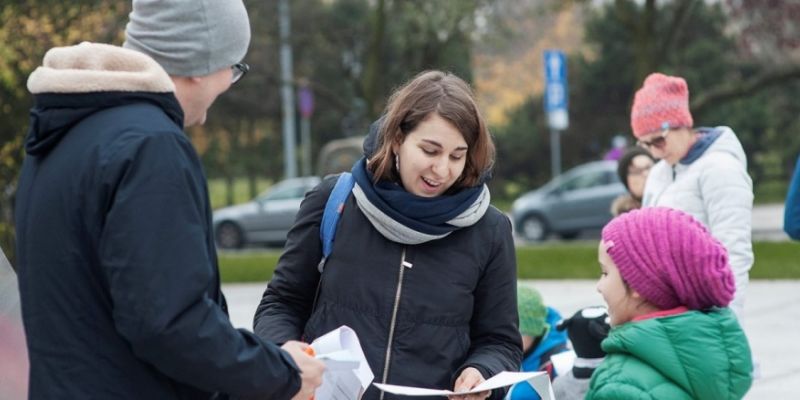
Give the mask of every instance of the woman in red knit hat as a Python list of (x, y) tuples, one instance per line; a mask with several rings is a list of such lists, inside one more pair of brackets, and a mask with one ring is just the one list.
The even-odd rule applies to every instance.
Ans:
[(643, 197), (643, 207), (664, 206), (682, 210), (690, 214), (706, 226), (714, 237), (721, 241), (727, 250), (736, 285), (736, 291), (731, 307), (738, 317), (742, 318), (746, 290), (749, 280), (749, 271), (753, 263), (751, 236), (751, 220), (753, 198), (752, 181), (747, 172), (747, 159), (740, 142), (730, 127), (693, 128), (693, 119), (689, 109), (689, 91), (684, 78), (655, 73), (648, 76), (636, 94), (631, 113), (631, 126), (640, 146), (647, 148), (654, 157), (661, 160), (650, 170)]

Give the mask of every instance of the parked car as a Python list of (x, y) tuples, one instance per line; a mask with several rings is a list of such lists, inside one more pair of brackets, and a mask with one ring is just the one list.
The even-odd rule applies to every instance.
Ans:
[(313, 176), (298, 178), (286, 179), (274, 185), (249, 202), (216, 210), (213, 213), (213, 224), (216, 242), (220, 248), (238, 248), (254, 243), (282, 244), (286, 241), (287, 233), (292, 226), (301, 203), (306, 193), (320, 183), (320, 177)]
[(549, 234), (554, 233), (566, 239), (577, 237), (581, 231), (601, 228), (611, 219), (610, 206), (615, 198), (626, 192), (616, 173), (616, 161), (595, 161), (575, 167), (555, 178), (537, 190), (527, 192), (513, 202), (511, 213), (516, 234), (521, 238), (532, 241), (543, 241)]

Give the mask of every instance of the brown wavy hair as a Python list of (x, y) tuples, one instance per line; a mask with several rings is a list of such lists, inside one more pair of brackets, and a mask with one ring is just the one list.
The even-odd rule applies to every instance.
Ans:
[(378, 145), (367, 167), (378, 180), (400, 180), (395, 166), (393, 147), (401, 145), (407, 135), (411, 132), (423, 121), (434, 113), (451, 123), (462, 135), (468, 145), (467, 156), (464, 170), (452, 189), (475, 186), (480, 183), (482, 178), (493, 166), (495, 154), (495, 147), (485, 122), (479, 111), (470, 86), (460, 78), (450, 73), (434, 70), (422, 72), (395, 91), (389, 99), (385, 112), (384, 120), (380, 128)]

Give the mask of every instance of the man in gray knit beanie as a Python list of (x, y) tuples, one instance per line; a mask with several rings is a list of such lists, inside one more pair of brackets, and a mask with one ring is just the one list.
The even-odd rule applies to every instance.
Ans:
[[(126, 38), (123, 47), (135, 50), (150, 56), (167, 72), (175, 85), (175, 94), (184, 112), (184, 126), (203, 124), (208, 110), (216, 98), (244, 75), (250, 68), (241, 61), (247, 53), (251, 35), (248, 15), (242, 0), (133, 0), (133, 6), (126, 29)], [(293, 343), (284, 344), (283, 349), (290, 354), (300, 371), (301, 387), (296, 397), (309, 398), (321, 381), (321, 363), (307, 356), (304, 345)]]
[(248, 70), (242, 62), (250, 41), (250, 22), (242, 0), (133, 0), (124, 47), (88, 42), (50, 49), (27, 82), (34, 101), (16, 207), (20, 300), (29, 364), (28, 397), (34, 399), (219, 399), (236, 398), (282, 400), (311, 398), (322, 382), (325, 364), (308, 353), (309, 345), (292, 339), (280, 344), (264, 341), (252, 332), (232, 327), (221, 288), (207, 180), (199, 156), (183, 128), (203, 123), (212, 103)]
[(203, 124), (208, 110), (217, 96), (225, 91), (249, 69), (246, 64), (241, 63), (247, 51), (250, 40), (250, 27), (247, 12), (241, 0), (134, 0), (126, 31), (126, 40), (123, 47), (139, 51), (151, 57), (169, 74), (176, 86), (175, 93), (185, 114), (184, 125), (189, 126)]

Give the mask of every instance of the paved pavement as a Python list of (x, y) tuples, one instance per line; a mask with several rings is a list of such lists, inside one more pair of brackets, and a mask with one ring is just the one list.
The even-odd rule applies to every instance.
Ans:
[[(759, 364), (760, 375), (745, 398), (749, 400), (784, 399), (800, 398), (800, 310), (797, 306), (800, 302), (800, 281), (753, 281), (750, 286), (746, 303), (744, 325), (756, 360)], [(602, 304), (602, 299), (595, 289), (595, 282), (586, 280), (556, 281), (537, 281), (525, 282), (538, 288), (547, 302), (566, 315), (570, 315), (580, 308), (591, 305)], [(222, 286), (228, 300), (232, 323), (237, 327), (252, 329), (252, 318), (267, 283), (262, 284), (230, 284)]]
[(789, 239), (783, 230), (783, 224), (784, 204), (780, 203), (768, 204), (754, 206), (752, 214), (752, 232), (753, 240), (765, 240), (780, 241)]

